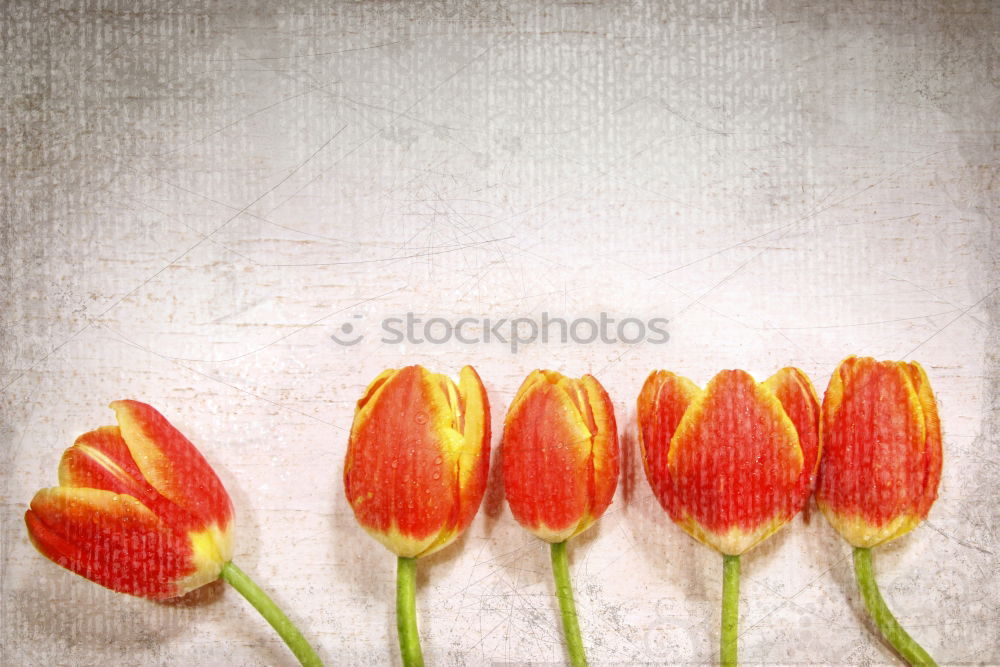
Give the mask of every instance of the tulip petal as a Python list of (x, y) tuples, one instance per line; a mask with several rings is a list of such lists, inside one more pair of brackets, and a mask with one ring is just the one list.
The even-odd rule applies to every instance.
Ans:
[(79, 436), (72, 447), (65, 451), (59, 465), (58, 478), (61, 486), (94, 488), (129, 494), (138, 498), (153, 490), (144, 480), (141, 472), (134, 462), (126, 444), (117, 426), (104, 426)]
[(919, 363), (913, 362), (904, 366), (909, 375), (923, 412), (925, 427), (925, 439), (924, 453), (926, 461), (924, 482), (914, 510), (921, 519), (926, 518), (932, 505), (936, 499), (941, 476), (943, 455), (941, 429), (935, 398), (925, 371)]
[(582, 517), (587, 515), (592, 495), (590, 488), (590, 462), (593, 433), (577, 404), (556, 377), (554, 385), (544, 374), (535, 372), (526, 380), (506, 417), (502, 455), (504, 486), (508, 502), (515, 519), (541, 538), (550, 542), (561, 542), (575, 534)]
[(215, 473), (191, 442), (157, 411), (149, 405), (134, 400), (122, 400), (111, 403), (110, 407), (115, 411), (121, 435), (127, 445), (132, 458), (143, 477), (161, 495), (199, 519), (205, 525), (215, 522), (221, 527), (227, 527), (233, 515), (231, 502), (225, 489)]
[(654, 494), (667, 512), (676, 520), (682, 517), (675, 503), (676, 493), (667, 462), (672, 436), (689, 406), (703, 392), (691, 380), (667, 371), (654, 371), (648, 376), (639, 395), (637, 409), (639, 428), (639, 441), (646, 475)]
[(488, 397), (484, 386), (479, 376), (473, 367), (465, 365), (460, 372), (459, 390), (463, 404), (463, 445), (457, 457), (458, 517), (456, 531), (463, 532), (472, 521), (481, 503), (487, 486), (490, 457), (491, 420)]
[(361, 412), (370, 402), (374, 400), (377, 393), (387, 380), (399, 372), (397, 369), (386, 369), (373, 380), (366, 389), (365, 393), (357, 402), (357, 409)]
[(136, 498), (99, 489), (56, 487), (39, 491), (32, 501), (25, 518), (31, 540), (41, 553), (55, 562), (101, 585), (116, 591), (156, 599), (169, 598), (183, 593), (176, 581), (194, 573), (191, 544), (187, 536), (171, 529)]
[(480, 378), (472, 366), (464, 366), (460, 372), (460, 384), (457, 388), (449, 377), (439, 374), (430, 374), (438, 383), (447, 399), (451, 412), (452, 428), (462, 431), (463, 441), (458, 451), (448, 445), (455, 445), (458, 441), (450, 435), (442, 440), (445, 465), (449, 482), (454, 490), (454, 503), (451, 516), (434, 541), (418, 554), (422, 558), (447, 546), (461, 534), (472, 521), (481, 503), (487, 485), (490, 448), (490, 419), (488, 397)]
[[(368, 385), (363, 396), (357, 401), (355, 415), (352, 424), (351, 437), (365, 429), (370, 421), (372, 412), (379, 396), (401, 371), (397, 369), (387, 369), (381, 373)], [(348, 461), (350, 458), (350, 452), (348, 452)]]
[[(667, 462), (678, 496), (677, 500), (687, 519), (680, 524), (693, 535), (726, 553), (740, 553), (770, 534), (797, 512), (801, 504), (796, 494), (803, 465), (803, 456), (795, 426), (774, 394), (743, 371), (721, 371), (712, 379), (705, 391), (692, 402), (673, 435)], [(705, 532), (709, 539), (696, 535), (697, 529)]]
[(426, 401), (423, 407), (434, 432), (447, 435), (440, 443), (447, 453), (457, 456), (463, 448), (464, 442), (462, 435), (464, 431), (464, 404), (458, 388), (450, 377), (443, 374), (431, 373), (420, 366), (420, 380), (423, 384), (423, 395)]
[(618, 484), (620, 473), (620, 452), (617, 428), (612, 401), (601, 384), (590, 374), (584, 375), (578, 383), (586, 393), (586, 403), (590, 411), (594, 428), (594, 434), (591, 450), (591, 474), (593, 491), (590, 503), (589, 520), (586, 525), (578, 526), (577, 533), (581, 532), (605, 512), (611, 503)]
[(800, 369), (785, 366), (762, 384), (775, 394), (797, 430), (804, 463), (800, 479), (801, 485), (800, 493), (802, 505), (807, 502), (812, 489), (821, 454), (819, 438), (820, 404), (814, 388), (808, 377)]
[[(529, 394), (529, 389), (535, 385), (541, 385), (549, 383), (549, 378), (553, 372), (549, 371), (544, 371), (536, 369), (529, 373), (521, 384), (516, 393), (514, 398), (508, 408), (507, 412), (508, 416), (512, 413), (520, 410), (520, 405), (526, 398)], [(558, 373), (552, 379), (553, 383), (558, 381)]]

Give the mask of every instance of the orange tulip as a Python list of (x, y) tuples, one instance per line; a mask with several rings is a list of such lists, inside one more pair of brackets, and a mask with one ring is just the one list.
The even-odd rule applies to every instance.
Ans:
[(119, 425), (102, 427), (81, 435), (63, 455), (58, 469), (59, 486), (38, 491), (25, 515), (29, 538), (42, 554), (71, 571), (115, 591), (152, 599), (163, 599), (179, 596), (221, 578), (238, 590), (270, 623), (304, 666), (321, 666), (321, 661), (292, 622), (248, 576), (232, 562), (234, 513), (230, 498), (216, 474), (191, 442), (151, 406), (131, 399), (111, 402)]
[(891, 362), (851, 356), (842, 362), (832, 377), (824, 398), (822, 413), (822, 436), (824, 452), (817, 487), (817, 504), (835, 529), (854, 547), (872, 547), (905, 534), (925, 519), (936, 496), (942, 468), (941, 433), (934, 396), (925, 372), (918, 363)]
[(218, 578), (224, 564), (231, 560), (233, 507), (221, 482), (190, 441), (152, 407), (133, 400), (112, 402), (119, 426), (107, 426), (81, 435), (63, 455), (59, 468), (59, 486), (38, 491), (24, 517), (31, 540), (43, 555), (72, 571), (113, 590), (147, 598), (160, 599), (182, 595)]
[(791, 519), (806, 503), (819, 456), (818, 435), (819, 403), (809, 378), (797, 368), (784, 368), (760, 385), (743, 370), (720, 371), (702, 392), (692, 381), (667, 371), (654, 371), (645, 382), (638, 400), (639, 434), (645, 471), (653, 492), (674, 521), (695, 538), (725, 554), (738, 555), (752, 548)]
[(587, 375), (578, 380), (568, 378), (556, 372), (535, 370), (524, 380), (508, 411), (505, 423), (502, 460), (505, 494), (513, 515), (520, 524), (540, 538), (551, 543), (562, 542), (584, 531), (598, 519), (611, 503), (619, 479), (619, 446), (613, 406), (605, 390), (593, 376)]
[(358, 402), (347, 451), (344, 473), (345, 493), (361, 526), (399, 557), (422, 557), (443, 548), (456, 539), (470, 524), (481, 503), (487, 481), (490, 450), (490, 415), (487, 394), (478, 375), (470, 365), (462, 368), (458, 386), (447, 376), (431, 373), (419, 365), (384, 371), (372, 382)]
[(879, 361), (851, 356), (843, 361), (832, 376), (822, 406), (822, 444), (824, 452), (817, 483), (817, 503), (833, 527), (852, 545), (855, 573), (866, 607), (883, 636), (910, 664), (934, 665), (933, 659), (898, 623), (880, 594), (873, 572), (871, 548), (904, 535), (925, 519), (937, 495), (942, 466), (942, 439), (935, 399), (924, 370), (917, 362)]
[(358, 402), (348, 444), (344, 470), (345, 494), (361, 526), (397, 556), (397, 623), (402, 661), (406, 667), (419, 667), (423, 665), (416, 620), (415, 599), (416, 559), (440, 550), (456, 539), (470, 524), (479, 508), (487, 483), (490, 452), (490, 416), (488, 398), (480, 378), (470, 365), (461, 370), (458, 386), (447, 376), (431, 373), (419, 365), (383, 371), (371, 384)]
[(568, 569), (565, 541), (590, 527), (604, 512), (611, 503), (619, 479), (619, 445), (613, 406), (605, 390), (593, 376), (587, 374), (580, 379), (568, 378), (557, 372), (535, 370), (524, 380), (507, 413), (503, 441), (503, 476), (506, 496), (513, 515), (522, 526), (551, 545), (551, 558), (570, 661), (574, 667), (587, 664), (574, 603)]
[(692, 381), (663, 370), (650, 374), (638, 398), (639, 439), (647, 478), (656, 497), (678, 525), (693, 537), (723, 553), (723, 583), (720, 658), (722, 665), (737, 664), (738, 613), (740, 556), (787, 523), (807, 502), (820, 453), (818, 439), (819, 403), (809, 378), (797, 368), (784, 368), (759, 385), (745, 370), (720, 371), (702, 392)]

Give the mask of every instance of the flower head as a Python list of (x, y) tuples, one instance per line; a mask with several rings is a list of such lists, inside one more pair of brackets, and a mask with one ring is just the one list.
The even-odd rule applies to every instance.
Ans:
[(59, 486), (38, 491), (25, 515), (29, 537), (43, 555), (78, 574), (115, 591), (156, 599), (179, 596), (216, 579), (232, 555), (232, 504), (220, 480), (191, 442), (151, 406), (130, 399), (111, 403), (119, 425), (102, 427), (81, 435), (63, 455), (58, 472)]
[(397, 556), (421, 558), (452, 543), (470, 525), (482, 500), (488, 475), (490, 448), (490, 418), (488, 398), (479, 376), (470, 365), (461, 370), (458, 385), (445, 375), (431, 373), (419, 365), (384, 371), (371, 383), (357, 405), (348, 445), (344, 471), (345, 494), (360, 525)]
[(638, 417), (644, 468), (654, 494), (676, 523), (693, 537), (727, 555), (742, 554), (780, 528), (800, 510), (807, 499), (818, 456), (818, 402), (808, 378), (800, 370), (786, 367), (763, 383), (757, 383), (747, 372), (739, 370), (720, 371), (703, 391), (691, 381), (667, 371), (654, 371), (648, 378), (638, 398)]
[(821, 510), (837, 531), (855, 547), (871, 547), (899, 537), (918, 525), (927, 515), (936, 497), (942, 466), (941, 434), (935, 399), (925, 372), (917, 362), (882, 361), (851, 356), (843, 361), (832, 376), (822, 406), (822, 443), (824, 454), (817, 481), (817, 501)]
[(505, 493), (515, 519), (538, 537), (552, 543), (561, 542), (585, 530), (599, 518), (611, 503), (619, 478), (619, 445), (613, 406), (605, 390), (593, 376), (587, 374), (580, 379), (568, 378), (556, 372), (535, 370), (525, 379), (508, 411), (505, 423), (502, 458)]

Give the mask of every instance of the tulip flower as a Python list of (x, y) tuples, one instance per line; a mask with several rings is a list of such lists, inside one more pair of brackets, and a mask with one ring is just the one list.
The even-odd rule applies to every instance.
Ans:
[(471, 365), (462, 368), (457, 386), (448, 376), (431, 373), (419, 365), (383, 371), (368, 387), (357, 406), (348, 445), (344, 469), (345, 494), (361, 527), (397, 556), (397, 626), (403, 663), (408, 666), (423, 664), (416, 624), (415, 599), (416, 560), (448, 546), (469, 526), (479, 507), (487, 484), (490, 449), (490, 415), (487, 394), (479, 377)]
[(567, 570), (566, 541), (590, 527), (610, 505), (619, 479), (619, 445), (613, 406), (605, 390), (592, 375), (573, 380), (553, 371), (535, 370), (524, 380), (507, 413), (504, 429), (502, 459), (505, 494), (513, 515), (522, 526), (551, 545), (551, 559), (570, 658), (573, 665), (587, 664)]
[(113, 591), (156, 600), (178, 597), (219, 578), (228, 581), (262, 613), (304, 665), (320, 665), (319, 659), (298, 631), (267, 595), (232, 563), (234, 511), (229, 496), (218, 477), (192, 443), (151, 406), (131, 399), (112, 402), (118, 425), (102, 427), (81, 435), (63, 455), (58, 470), (59, 486), (38, 491), (25, 515), (29, 537), (38, 550), (50, 560)]
[(833, 527), (852, 545), (856, 577), (869, 612), (890, 644), (911, 664), (933, 664), (932, 658), (905, 632), (885, 605), (872, 574), (871, 548), (904, 535), (925, 519), (937, 495), (942, 465), (942, 441), (935, 399), (923, 368), (918, 364), (851, 357), (844, 360), (833, 375), (825, 394), (822, 409), (822, 444), (824, 452), (817, 483), (817, 503)]
[(740, 370), (720, 371), (702, 391), (690, 380), (666, 371), (654, 371), (647, 379), (638, 398), (639, 439), (646, 475), (655, 496), (673, 520), (689, 535), (722, 553), (724, 564), (721, 663), (736, 664), (740, 556), (786, 524), (807, 502), (819, 455), (818, 430), (820, 405), (808, 377), (796, 368), (784, 368), (763, 383), (756, 383), (748, 373)]

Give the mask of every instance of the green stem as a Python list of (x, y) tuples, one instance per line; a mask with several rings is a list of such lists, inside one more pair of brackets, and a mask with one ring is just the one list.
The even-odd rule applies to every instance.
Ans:
[(738, 625), (740, 570), (740, 555), (723, 555), (723, 562), (724, 569), (723, 576), (722, 610), (720, 655), (720, 664), (727, 666), (737, 666), (738, 644)]
[(565, 637), (571, 665), (575, 667), (586, 667), (587, 663), (585, 652), (581, 637), (568, 568), (568, 560), (566, 552), (566, 542), (551, 543), (551, 559), (557, 594), (559, 602)]
[(927, 652), (909, 636), (889, 610), (879, 590), (873, 574), (871, 548), (854, 547), (853, 554), (856, 578), (868, 611), (881, 633), (892, 646), (910, 665), (936, 666), (935, 662)]
[(304, 667), (322, 667), (323, 663), (301, 633), (268, 595), (253, 582), (244, 572), (230, 561), (223, 566), (220, 577), (226, 581), (250, 602), (250, 603), (277, 632)]
[(420, 646), (416, 615), (416, 558), (399, 557), (397, 572), (397, 593), (396, 604), (397, 626), (402, 662), (405, 667), (423, 667), (424, 663)]

